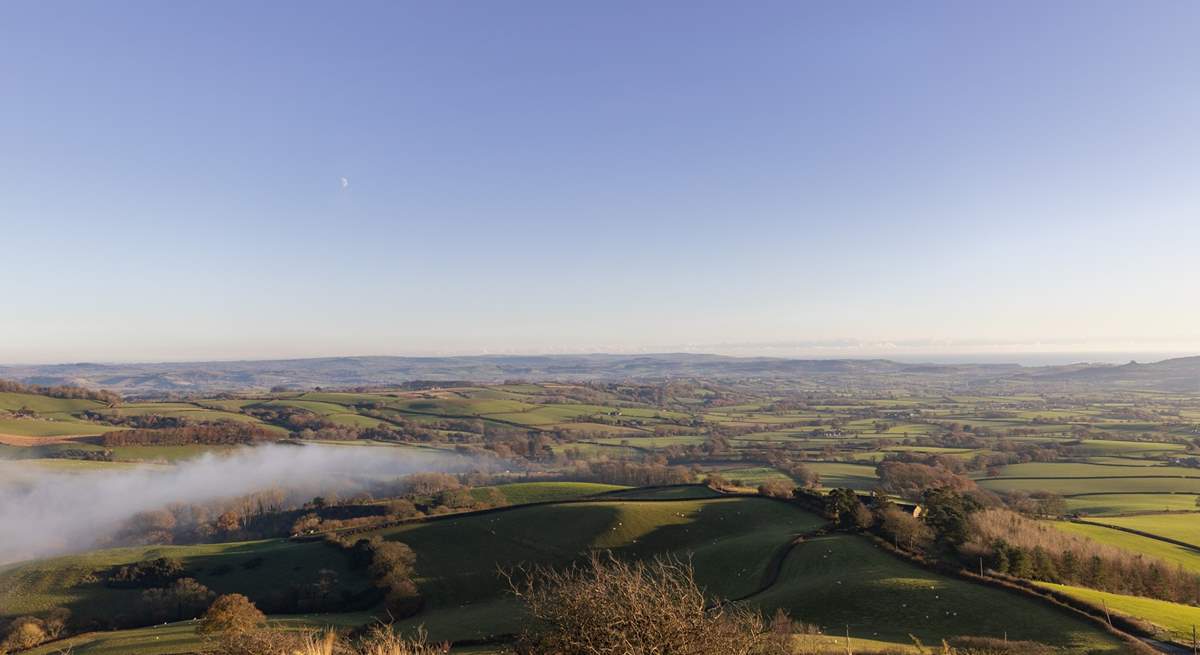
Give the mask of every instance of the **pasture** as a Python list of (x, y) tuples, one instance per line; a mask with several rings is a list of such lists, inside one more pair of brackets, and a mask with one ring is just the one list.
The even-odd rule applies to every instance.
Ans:
[(298, 543), (285, 540), (205, 544), (184, 546), (150, 546), (90, 551), (86, 553), (25, 562), (0, 567), (0, 609), (6, 617), (42, 613), (56, 607), (66, 607), (77, 619), (106, 618), (132, 610), (141, 590), (106, 587), (97, 575), (118, 566), (162, 557), (180, 559), (190, 575), (217, 593), (242, 593), (253, 599), (264, 600), (296, 583), (311, 582), (319, 569), (329, 569), (337, 573), (340, 588), (357, 591), (368, 586), (362, 574), (350, 569), (344, 555), (336, 549), (318, 542)]
[[(878, 478), (875, 473), (875, 466), (866, 464), (853, 464), (837, 462), (803, 461), (804, 466), (820, 475), (822, 486), (826, 488), (844, 487), (864, 491), (869, 491), (878, 485)], [(731, 481), (740, 481), (747, 486), (756, 486), (770, 480), (780, 480), (792, 482), (792, 478), (780, 470), (765, 466), (733, 466), (718, 469), (719, 474)]]
[(1175, 466), (1138, 466), (1069, 462), (1031, 462), (1001, 467), (996, 477), (1013, 478), (1098, 478), (1131, 477), (1172, 477), (1200, 479), (1200, 469)]
[(1105, 440), (1083, 440), (1080, 445), (1089, 455), (1120, 455), (1143, 454), (1157, 454), (1183, 451), (1187, 449), (1185, 445), (1174, 443), (1135, 441)]
[(1178, 494), (1200, 494), (1200, 478), (1156, 477), (1115, 476), (1103, 478), (1048, 478), (992, 479), (985, 478), (978, 481), (980, 486), (995, 491), (1045, 491), (1065, 496), (1096, 493)]
[(195, 621), (187, 621), (143, 628), (106, 632), (87, 633), (45, 645), (26, 651), (27, 655), (59, 655), (65, 651), (73, 655), (173, 655), (201, 649), (205, 646), (205, 640), (197, 634)]
[[(717, 596), (736, 598), (755, 592), (763, 582), (772, 557), (795, 535), (822, 526), (825, 520), (787, 504), (760, 498), (717, 498), (702, 500), (654, 501), (602, 501), (530, 507), (409, 524), (380, 532), (385, 538), (403, 541), (417, 552), (417, 581), (427, 601), (429, 616), (423, 611), (411, 623), (426, 623), (435, 638), (456, 640), (486, 636), (491, 631), (512, 631), (516, 617), (506, 608), (505, 585), (496, 572), (525, 563), (562, 566), (589, 552), (611, 551), (620, 556), (643, 557), (666, 553), (692, 558), (700, 583)], [(452, 611), (467, 606), (480, 621), (454, 620)], [(433, 632), (439, 616), (447, 616), (442, 632)]]
[[(91, 632), (68, 638), (26, 651), (26, 655), (119, 655), (170, 655), (202, 651), (210, 646), (211, 642), (196, 632), (197, 621), (182, 621), (142, 628), (103, 632)], [(345, 614), (323, 614), (279, 616), (268, 617), (270, 627), (283, 630), (320, 629), (327, 626), (354, 627), (371, 622), (374, 617), (365, 613), (349, 613)]]
[[(1191, 442), (1191, 398), (1118, 399), (1106, 404), (1067, 397), (985, 395), (819, 394), (806, 382), (780, 391), (702, 384), (678, 392), (627, 385), (523, 384), (351, 392), (289, 392), (164, 402), (134, 402), (115, 407), (22, 394), (0, 394), (0, 433), (22, 447), (0, 446), (2, 456), (25, 458), (30, 470), (88, 471), (131, 464), (44, 458), (58, 454), (83, 458), (103, 447), (67, 438), (101, 433), (119, 427), (81, 419), (89, 408), (122, 417), (143, 415), (262, 424), (248, 413), (263, 409), (312, 412), (305, 418), (260, 413), (280, 435), (297, 425), (340, 426), (329, 445), (416, 448), (501, 456), (510, 477), (476, 478), (475, 499), (494, 499), (496, 490), (512, 507), (470, 515), (445, 515), (379, 530), (376, 534), (409, 544), (417, 554), (416, 574), (426, 607), (403, 627), (425, 624), (437, 639), (473, 639), (515, 631), (522, 615), (496, 572), (525, 563), (559, 566), (603, 550), (640, 559), (664, 553), (693, 558), (699, 580), (711, 593), (770, 610), (786, 607), (800, 620), (874, 644), (908, 645), (910, 631), (929, 644), (954, 635), (976, 634), (1051, 641), (1071, 652), (1113, 652), (1113, 642), (1090, 627), (1041, 603), (916, 569), (855, 536), (810, 537), (825, 521), (794, 506), (762, 498), (723, 496), (700, 484), (644, 489), (589, 482), (509, 481), (515, 479), (628, 479), (600, 468), (615, 461), (691, 468), (699, 480), (713, 472), (750, 486), (790, 478), (774, 465), (801, 463), (820, 475), (822, 487), (869, 491), (878, 484), (874, 463), (890, 456), (945, 455), (963, 460), (980, 486), (995, 491), (1050, 491), (1065, 496), (1068, 508), (1108, 523), (1200, 545), (1200, 514), (1147, 514), (1151, 512), (1195, 510), (1200, 491), (1200, 469), (1185, 465), (1200, 452)], [(196, 579), (218, 592), (237, 591), (256, 599), (333, 568), (344, 590), (363, 589), (368, 582), (347, 567), (343, 554), (324, 544), (277, 541), (112, 549), (0, 568), (0, 605), (7, 616), (66, 606), (82, 618), (126, 612), (139, 591), (107, 588), (93, 578), (98, 570), (160, 556), (181, 558)], [(188, 625), (89, 636), (76, 644), (75, 653), (167, 653), (194, 638)], [(1064, 530), (1200, 572), (1200, 552), (1093, 524), (1058, 523)], [(171, 464), (228, 446), (181, 445), (112, 447), (117, 461)], [(391, 425), (392, 434), (354, 433), (381, 423)], [(800, 533), (811, 538), (789, 551), (785, 546)], [(19, 419), (13, 412), (25, 406), (39, 416)], [(1150, 607), (1116, 599), (1134, 612)], [(1144, 418), (1123, 419), (1136, 407)]]
[(606, 498), (617, 499), (665, 499), (684, 500), (714, 498), (723, 495), (705, 485), (693, 484), (653, 488), (633, 488), (625, 491), (621, 491), (608, 494)]
[(1200, 496), (1192, 494), (1179, 494), (1166, 493), (1162, 494), (1082, 494), (1066, 498), (1067, 507), (1069, 512), (1098, 516), (1104, 516), (1143, 512), (1193, 511), (1197, 509), (1196, 501)]
[(118, 428), (111, 426), (70, 419), (28, 418), (8, 418), (0, 417), (0, 435), (11, 435), (21, 437), (69, 437), (98, 435)]
[(0, 411), (13, 411), (23, 408), (28, 408), (40, 415), (70, 415), (91, 409), (98, 410), (107, 407), (102, 403), (97, 401), (82, 399), (65, 399), (42, 395), (10, 392), (0, 392)]
[[(1103, 523), (1134, 530), (1171, 539), (1189, 544), (1200, 550), (1200, 514), (1194, 513), (1178, 513), (1174, 514), (1161, 514), (1121, 517), (1110, 517), (1103, 519)], [(1191, 509), (1196, 509), (1194, 505)]]
[(485, 489), (497, 489), (509, 503), (514, 505), (565, 500), (578, 498), (627, 489), (628, 487), (607, 484), (578, 482), (519, 482), (486, 487), (481, 487), (474, 490), (476, 497), (483, 498)]
[(944, 638), (966, 634), (1048, 642), (1074, 653), (1121, 652), (1117, 642), (1091, 624), (1039, 602), (1000, 590), (934, 574), (892, 556), (863, 539), (849, 534), (808, 539), (790, 551), (786, 559), (778, 582), (750, 600), (768, 612), (781, 608), (807, 622), (821, 626), (826, 633), (840, 634), (848, 628), (852, 636), (909, 645), (909, 633), (928, 643), (937, 643)]
[(1055, 522), (1054, 526), (1060, 530), (1085, 536), (1096, 541), (1161, 560), (1200, 574), (1200, 551), (1158, 540), (1105, 527), (1099, 523), (1110, 523), (1112, 518), (1095, 519), (1098, 523)]
[(1081, 587), (1050, 583), (1037, 583), (1043, 587), (1053, 590), (1098, 606), (1104, 605), (1112, 612), (1139, 619), (1155, 626), (1161, 631), (1161, 638), (1174, 640), (1180, 643), (1191, 644), (1193, 626), (1200, 625), (1200, 607), (1135, 596), (1116, 594)]

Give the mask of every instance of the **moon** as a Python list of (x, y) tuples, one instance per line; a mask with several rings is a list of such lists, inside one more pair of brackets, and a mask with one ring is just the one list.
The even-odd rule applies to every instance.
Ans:
[(348, 188), (350, 183), (348, 178), (344, 176), (340, 177), (340, 187), (343, 191)]

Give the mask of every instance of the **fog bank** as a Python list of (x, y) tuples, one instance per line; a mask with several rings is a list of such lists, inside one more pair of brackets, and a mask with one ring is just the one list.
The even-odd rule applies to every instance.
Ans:
[(89, 549), (109, 538), (135, 513), (158, 509), (173, 503), (205, 503), (278, 487), (295, 494), (307, 493), (350, 492), (364, 489), (370, 484), (421, 471), (463, 471), (478, 467), (479, 461), (460, 456), (400, 447), (266, 445), (242, 448), (226, 453), (206, 455), (171, 466), (143, 466), (90, 471), (53, 470), (17, 460), (0, 460), (0, 564)]

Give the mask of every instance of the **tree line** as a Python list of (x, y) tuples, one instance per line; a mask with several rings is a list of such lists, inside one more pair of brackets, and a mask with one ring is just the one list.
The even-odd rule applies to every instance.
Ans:
[(0, 392), (40, 395), (63, 399), (82, 399), (100, 402), (113, 406), (120, 404), (122, 400), (121, 395), (105, 390), (95, 390), (72, 385), (62, 385), (46, 386), (25, 384), (10, 380), (0, 379)]

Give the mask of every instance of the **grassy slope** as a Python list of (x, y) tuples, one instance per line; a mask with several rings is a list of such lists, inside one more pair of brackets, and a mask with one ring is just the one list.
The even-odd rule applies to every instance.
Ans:
[[(861, 490), (872, 490), (878, 483), (874, 465), (862, 464), (864, 465), (832, 462), (802, 462), (806, 467), (820, 475), (822, 487), (831, 488), (844, 487)], [(723, 469), (718, 472), (728, 480), (739, 480), (751, 486), (760, 484), (769, 480), (792, 480), (788, 475), (774, 468), (762, 466), (742, 466)]]
[(1069, 511), (1101, 516), (1135, 512), (1188, 511), (1196, 509), (1197, 495), (1189, 494), (1099, 494), (1078, 496), (1066, 500)]
[(64, 651), (74, 655), (171, 655), (198, 650), (204, 646), (204, 641), (196, 632), (194, 622), (182, 622), (144, 628), (103, 633), (89, 633), (26, 651), (26, 655), (58, 655)]
[(1192, 468), (1172, 466), (1145, 466), (1113, 465), (1066, 462), (1031, 462), (1004, 466), (999, 473), (999, 477), (1045, 477), (1049, 478), (1070, 477), (1126, 477), (1175, 476), (1200, 478), (1200, 470)]
[(1200, 607), (1196, 607), (1140, 597), (1115, 594), (1079, 587), (1048, 583), (1037, 584), (1098, 605), (1105, 604), (1110, 611), (1145, 620), (1168, 632), (1172, 638), (1183, 643), (1190, 643), (1193, 625), (1200, 625)]
[(69, 418), (43, 419), (31, 419), (0, 418), (0, 434), (22, 436), (40, 437), (87, 436), (98, 435), (118, 428), (82, 421), (77, 421)]
[(633, 499), (674, 499), (679, 500), (712, 498), (720, 496), (721, 494), (704, 485), (684, 485), (659, 488), (636, 488), (612, 494), (608, 498)]
[(81, 399), (63, 399), (40, 395), (5, 392), (0, 392), (0, 411), (16, 410), (22, 407), (27, 407), (40, 414), (67, 414), (84, 411), (90, 409), (101, 409), (107, 407), (102, 403), (96, 401)]
[(30, 408), (38, 414), (37, 418), (0, 418), (0, 435), (8, 435), (38, 437), (50, 437), (94, 435), (113, 428), (79, 420), (74, 415), (89, 409), (103, 410), (106, 406), (100, 402), (80, 399), (63, 399), (31, 394), (0, 392), (0, 414), (22, 408)]
[(643, 557), (664, 552), (693, 556), (699, 580), (715, 594), (733, 598), (753, 592), (761, 582), (772, 556), (794, 534), (822, 525), (822, 519), (789, 505), (758, 498), (721, 498), (659, 502), (608, 501), (522, 508), (497, 513), (413, 524), (383, 532), (387, 538), (405, 541), (417, 552), (419, 581), (430, 608), (409, 623), (425, 623), (437, 638), (462, 639), (515, 630), (518, 619), (511, 601), (504, 598), (504, 585), (497, 575), (498, 567), (510, 568), (524, 561), (559, 566), (588, 551), (610, 549), (621, 555)]
[[(192, 620), (143, 628), (106, 632), (88, 633), (26, 651), (24, 655), (59, 655), (65, 651), (73, 655), (173, 655), (186, 652), (200, 651), (208, 646), (208, 642), (196, 632), (196, 623)], [(282, 629), (318, 628), (330, 625), (357, 626), (371, 621), (372, 617), (363, 613), (321, 614), (272, 617), (270, 621), (272, 627)]]
[(846, 487), (859, 490), (871, 490), (878, 484), (878, 479), (875, 473), (875, 467), (870, 465), (863, 465), (823, 462), (804, 462), (805, 466), (821, 475), (821, 485), (828, 488)]
[(482, 497), (483, 490), (491, 488), (498, 489), (510, 503), (516, 505), (537, 502), (557, 501), (577, 498), (628, 488), (623, 486), (606, 484), (581, 482), (530, 482), (505, 484), (492, 487), (481, 487), (475, 490), (477, 496)]
[(1093, 455), (1126, 455), (1134, 453), (1157, 453), (1187, 450), (1183, 444), (1147, 442), (1100, 440), (1084, 440), (1081, 445)]
[(1085, 479), (1051, 478), (1004, 480), (985, 479), (979, 481), (979, 485), (994, 491), (1047, 491), (1063, 495), (1090, 493), (1200, 493), (1200, 479), (1114, 477), (1103, 479)]
[[(90, 574), (116, 566), (159, 557), (180, 558), (198, 580), (218, 593), (240, 592), (254, 598), (264, 598), (293, 584), (311, 582), (320, 568), (335, 570), (344, 587), (359, 589), (367, 585), (361, 574), (348, 570), (344, 556), (333, 548), (320, 543), (297, 543), (281, 540), (264, 541), (180, 546), (159, 546), (124, 548), (93, 551), (82, 554), (16, 564), (0, 568), (0, 609), (5, 617), (44, 612), (54, 607), (66, 607), (78, 618), (109, 616), (134, 602), (140, 594), (139, 590), (109, 588), (98, 582), (87, 581)], [(263, 563), (256, 568), (244, 568), (244, 563), (262, 557)], [(234, 569), (222, 575), (216, 568), (224, 564)]]
[[(403, 539), (417, 551), (420, 583), (432, 607), (406, 625), (425, 624), (436, 638), (460, 639), (513, 631), (520, 621), (519, 607), (502, 593), (495, 568), (525, 561), (560, 564), (589, 549), (610, 548), (622, 554), (642, 556), (667, 550), (692, 553), (700, 581), (722, 596), (739, 596), (756, 590), (772, 556), (791, 534), (817, 526), (822, 521), (793, 507), (755, 497), (667, 502), (596, 502), (517, 509), (498, 513), (415, 524), (385, 531), (387, 537)], [(788, 559), (780, 583), (752, 601), (766, 609), (787, 607), (803, 620), (834, 629), (848, 623), (855, 636), (905, 644), (909, 631), (928, 641), (961, 633), (1009, 633), (1010, 637), (1049, 640), (1081, 652), (1086, 647), (1105, 652), (1111, 642), (1089, 627), (1032, 601), (928, 573), (888, 556), (856, 537), (818, 538), (796, 549)], [(0, 605), (20, 614), (59, 604), (79, 609), (99, 602), (119, 607), (124, 591), (77, 584), (80, 575), (96, 568), (161, 555), (185, 557), (195, 569), (263, 554), (269, 564), (260, 569), (201, 580), (218, 591), (234, 590), (220, 585), (236, 580), (239, 592), (285, 583), (297, 565), (307, 571), (330, 566), (337, 554), (321, 544), (296, 545), (284, 541), (177, 548), (112, 550), (0, 569)], [(161, 655), (190, 642), (188, 625), (98, 635), (79, 642), (74, 652), (83, 655), (126, 653)], [(70, 596), (81, 593), (86, 602)]]
[[(1065, 522), (1056, 522), (1055, 527), (1061, 530), (1085, 536), (1097, 541), (1174, 564), (1180, 565), (1190, 570), (1200, 573), (1200, 552), (1180, 546), (1102, 526)], [(1194, 515), (1191, 515), (1192, 520), (1197, 520)], [(1112, 519), (1102, 519), (1106, 522)]]
[(1103, 519), (1104, 523), (1165, 537), (1187, 543), (1200, 548), (1200, 514), (1192, 513), (1183, 514), (1167, 514), (1126, 517), (1114, 517)]
[(933, 574), (895, 558), (857, 536), (839, 535), (810, 540), (794, 549), (785, 562), (780, 582), (753, 601), (765, 609), (783, 608), (802, 621), (823, 626), (827, 632), (840, 633), (848, 626), (852, 635), (906, 644), (910, 632), (930, 644), (944, 637), (969, 634), (1048, 642), (1079, 652), (1120, 652), (1117, 643), (1092, 625), (1039, 602), (1003, 591)]

